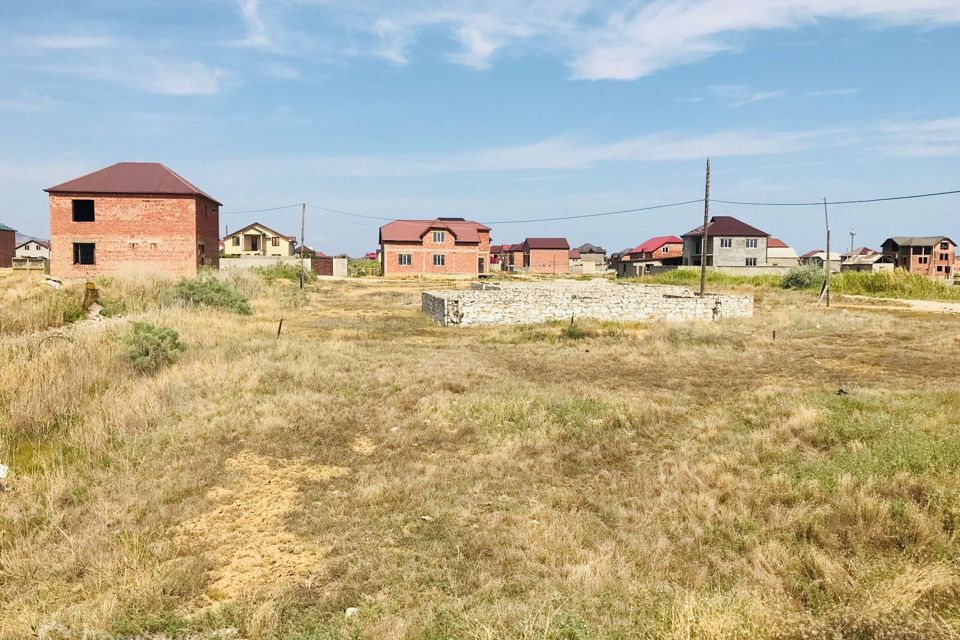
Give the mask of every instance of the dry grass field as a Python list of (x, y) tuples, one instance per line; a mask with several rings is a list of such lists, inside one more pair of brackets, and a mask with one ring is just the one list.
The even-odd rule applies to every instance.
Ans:
[[(304, 294), (284, 283), (234, 276), (234, 285), (252, 299), (252, 317), (170, 302), (167, 283), (120, 279), (101, 282), (101, 298), (116, 317), (57, 328), (65, 314), (75, 316), (80, 290), (52, 291), (30, 276), (0, 274), (0, 462), (11, 466), (0, 501), (0, 638), (99, 637), (299, 639), (318, 638), (490, 639), (955, 638), (960, 630), (960, 317), (867, 305), (815, 309), (813, 293), (758, 291), (755, 318), (714, 324), (584, 325), (575, 333), (560, 325), (471, 329), (435, 327), (418, 310), (421, 283), (372, 281), (314, 282)], [(186, 347), (177, 362), (154, 373), (141, 373), (125, 355), (123, 337), (136, 319), (176, 329)]]

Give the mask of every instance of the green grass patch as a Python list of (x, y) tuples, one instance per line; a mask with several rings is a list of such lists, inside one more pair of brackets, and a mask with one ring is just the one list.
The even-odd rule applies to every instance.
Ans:
[[(744, 286), (756, 288), (776, 288), (781, 286), (782, 276), (776, 275), (737, 275), (710, 269), (708, 269), (706, 279), (707, 285), (718, 286)], [(700, 269), (675, 269), (650, 276), (626, 280), (628, 282), (635, 282), (647, 284), (658, 284), (697, 287), (700, 281)]]
[(176, 284), (176, 295), (179, 300), (191, 306), (201, 306), (218, 308), (243, 315), (252, 315), (253, 311), (246, 297), (225, 283), (207, 274), (203, 274), (191, 279), (183, 278)]
[(256, 268), (252, 270), (267, 283), (273, 283), (277, 281), (299, 282), (302, 273), (306, 282), (311, 282), (316, 280), (316, 276), (310, 269), (301, 269), (299, 266), (286, 263), (278, 262), (272, 265)]
[(831, 277), (831, 289), (836, 293), (891, 298), (960, 301), (960, 287), (921, 275), (897, 269), (891, 272), (870, 273), (856, 272), (843, 272)]

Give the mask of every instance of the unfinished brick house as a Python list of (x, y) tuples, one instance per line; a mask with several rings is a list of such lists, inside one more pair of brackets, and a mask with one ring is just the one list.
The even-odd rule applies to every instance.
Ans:
[(489, 273), (490, 257), (490, 228), (481, 224), (461, 218), (439, 218), (432, 220), (399, 220), (383, 225), (380, 229), (380, 257), (383, 276), (442, 276), (475, 277)]
[(941, 236), (927, 236), (923, 237), (893, 237), (886, 239), (880, 247), (883, 255), (893, 260), (896, 267), (911, 272), (935, 278), (952, 278), (954, 274), (954, 265), (956, 254), (956, 244), (949, 237)]
[(202, 265), (218, 269), (219, 223), (219, 202), (162, 164), (122, 162), (45, 190), (49, 193), (51, 232), (51, 274), (65, 278), (83, 278), (140, 269), (150, 272), (181, 276), (194, 276)]
[(0, 224), (0, 268), (11, 268), (16, 248), (16, 234), (15, 230), (1, 223)]
[(570, 247), (568, 241), (564, 238), (528, 238), (522, 243), (523, 255), (523, 270), (531, 273), (550, 274), (569, 274), (569, 255)]
[(649, 273), (653, 267), (658, 266), (678, 265), (682, 264), (683, 250), (683, 240), (676, 236), (657, 236), (647, 240), (628, 252), (621, 254), (617, 262), (617, 277), (638, 277)]

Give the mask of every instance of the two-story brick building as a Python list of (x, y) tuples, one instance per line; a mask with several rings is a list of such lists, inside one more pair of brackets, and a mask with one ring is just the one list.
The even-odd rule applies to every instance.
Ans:
[(201, 266), (218, 267), (219, 223), (219, 202), (162, 164), (123, 162), (49, 188), (51, 253), (50, 268), (53, 275), (66, 278), (81, 278), (116, 273), (129, 269), (143, 269), (151, 272), (182, 276), (194, 276)]
[(683, 240), (676, 236), (657, 236), (647, 240), (631, 250), (621, 253), (618, 257), (616, 268), (618, 277), (638, 277), (648, 273), (654, 266), (672, 266), (682, 264), (683, 250)]
[(433, 220), (399, 220), (383, 225), (380, 229), (379, 239), (381, 247), (380, 257), (383, 276), (477, 276), (490, 273), (490, 227), (461, 218), (438, 218)]
[(897, 268), (935, 278), (952, 278), (954, 274), (954, 265), (956, 254), (956, 243), (946, 236), (900, 237), (887, 238), (881, 246), (882, 254), (893, 261)]
[(700, 266), (702, 254), (706, 253), (706, 266), (723, 267), (750, 267), (767, 265), (767, 241), (770, 235), (731, 216), (713, 216), (707, 226), (707, 249), (703, 252), (703, 224), (683, 235), (683, 265)]
[(529, 237), (519, 246), (522, 250), (522, 265), (521, 270), (531, 273), (548, 274), (569, 274), (569, 255), (570, 247), (568, 242), (565, 238), (551, 237)]

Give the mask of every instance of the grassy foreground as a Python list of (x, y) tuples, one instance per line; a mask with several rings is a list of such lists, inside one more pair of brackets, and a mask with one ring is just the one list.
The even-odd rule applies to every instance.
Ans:
[[(65, 338), (44, 339), (73, 306), (71, 294), (43, 289), (18, 275), (0, 281), (5, 300), (19, 303), (0, 323), (0, 460), (12, 468), (0, 500), (0, 636), (202, 638), (556, 638), (949, 638), (960, 634), (960, 317), (888, 310), (814, 310), (810, 293), (764, 291), (754, 319), (710, 325), (553, 325), (463, 330), (434, 327), (418, 312), (421, 284), (372, 281), (310, 284), (305, 295), (287, 283), (240, 279), (231, 284), (252, 299), (253, 316), (185, 306), (166, 296), (173, 283), (110, 281), (103, 284), (104, 302), (123, 316), (57, 331)], [(125, 356), (123, 337), (134, 319), (174, 329), (186, 347), (174, 364), (146, 375)]]

